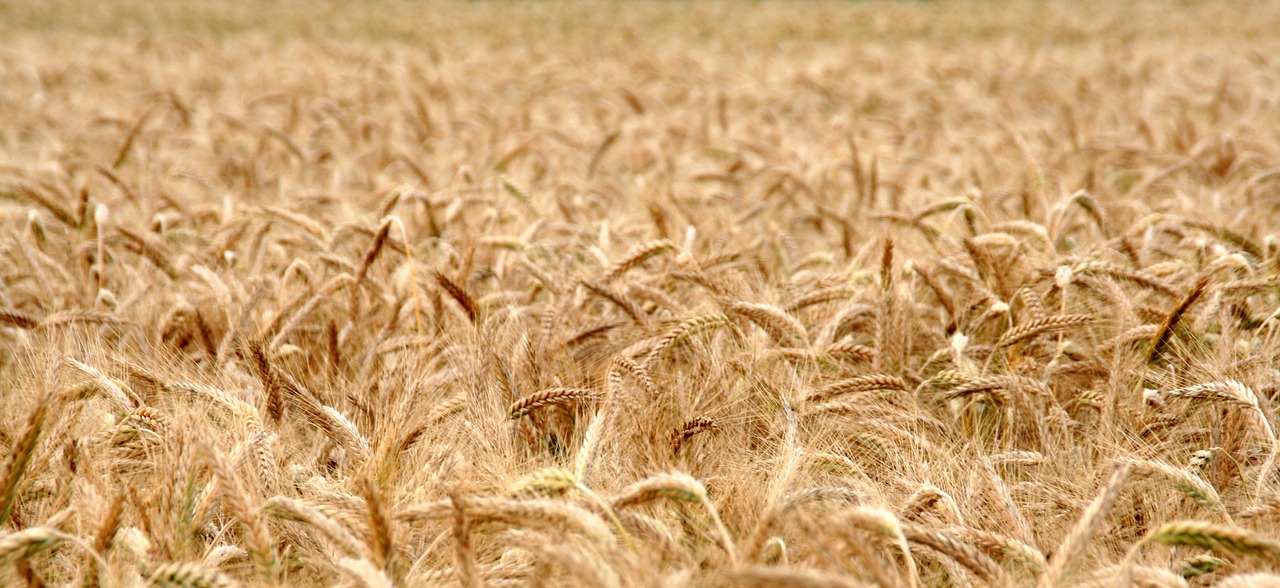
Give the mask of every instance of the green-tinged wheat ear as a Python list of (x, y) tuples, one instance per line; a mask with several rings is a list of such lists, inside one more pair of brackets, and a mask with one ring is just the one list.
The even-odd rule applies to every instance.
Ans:
[(578, 483), (573, 474), (559, 468), (552, 467), (539, 470), (522, 477), (509, 486), (506, 492), (507, 496), (513, 498), (541, 498), (559, 496), (570, 492), (576, 488)]
[(700, 502), (705, 496), (705, 488), (695, 479), (685, 474), (679, 473), (661, 473), (649, 477), (626, 488), (612, 499), (612, 508), (619, 509), (634, 505), (652, 501), (659, 498), (668, 498), (688, 502)]
[(1280, 563), (1280, 542), (1261, 536), (1240, 528), (1201, 521), (1187, 520), (1164, 524), (1149, 535), (1143, 542), (1151, 542), (1171, 546), (1189, 546), (1202, 548), (1221, 553), (1239, 555), (1267, 561), (1273, 564)]
[(1220, 569), (1228, 565), (1227, 561), (1211, 555), (1202, 554), (1188, 557), (1180, 561), (1176, 566), (1179, 575), (1188, 580), (1196, 577), (1215, 572)]
[(612, 499), (611, 508), (616, 510), (662, 498), (668, 498), (688, 502), (701, 503), (707, 512), (720, 535), (721, 544), (732, 561), (737, 559), (735, 543), (732, 536), (724, 525), (715, 506), (708, 497), (705, 487), (695, 479), (686, 474), (678, 472), (656, 474), (629, 486)]
[(1130, 458), (1118, 458), (1117, 462), (1128, 464), (1133, 467), (1133, 475), (1137, 477), (1145, 477), (1159, 475), (1173, 482), (1184, 495), (1207, 507), (1222, 507), (1221, 500), (1216, 490), (1207, 482), (1194, 473), (1163, 462)]
[(19, 560), (25, 559), (50, 548), (62, 542), (71, 540), (71, 537), (57, 530), (44, 527), (37, 527), (0, 535), (0, 566), (8, 566)]

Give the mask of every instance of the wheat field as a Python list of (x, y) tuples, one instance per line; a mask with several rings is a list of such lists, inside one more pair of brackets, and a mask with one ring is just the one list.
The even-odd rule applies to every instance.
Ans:
[(1280, 61), (1280, 4), (1260, 2), (558, 2), (21, 0), (0, 5), (0, 563), (0, 586), (884, 586), (1280, 586), (1280, 458), (1275, 402), (1280, 385)]

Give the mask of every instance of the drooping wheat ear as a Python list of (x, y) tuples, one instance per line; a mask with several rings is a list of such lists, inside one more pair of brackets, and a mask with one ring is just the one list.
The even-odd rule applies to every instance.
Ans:
[(1186, 520), (1167, 523), (1158, 528), (1140, 543), (1158, 543), (1170, 546), (1193, 546), (1221, 553), (1239, 555), (1267, 561), (1273, 565), (1280, 563), (1280, 542), (1257, 535), (1245, 529), (1195, 520)]
[(747, 588), (855, 588), (867, 585), (846, 576), (811, 568), (782, 567), (755, 565), (735, 568), (719, 572), (709, 585), (722, 586), (733, 586)]
[(169, 563), (156, 568), (149, 576), (147, 580), (148, 585), (163, 588), (235, 588), (241, 586), (238, 582), (223, 574), (194, 563)]
[(913, 555), (908, 545), (908, 537), (904, 531), (904, 525), (892, 513), (885, 509), (877, 507), (862, 506), (853, 508), (844, 512), (840, 519), (845, 524), (893, 540), (901, 552), (907, 568), (909, 584), (914, 587), (919, 582), (918, 573)]
[(467, 404), (466, 393), (460, 393), (441, 402), (431, 409), (428, 413), (425, 422), (433, 424), (438, 423), (453, 414), (460, 412), (466, 408)]
[(940, 504), (946, 507), (948, 514), (959, 524), (964, 524), (964, 518), (952, 496), (941, 489), (931, 484), (925, 484), (909, 496), (900, 508), (899, 519), (906, 521), (917, 521), (927, 511)]
[(619, 510), (627, 507), (652, 501), (663, 497), (688, 502), (697, 502), (703, 505), (720, 535), (721, 544), (732, 561), (736, 562), (737, 558), (734, 540), (720, 518), (718, 511), (710, 500), (703, 485), (689, 475), (678, 472), (670, 472), (657, 474), (630, 485), (613, 498), (610, 505), (613, 510)]
[(815, 502), (830, 502), (854, 504), (861, 502), (866, 498), (864, 494), (851, 488), (835, 486), (818, 486), (805, 488), (790, 492), (784, 496), (779, 510), (784, 513), (792, 510), (803, 504)]
[(73, 540), (70, 536), (60, 531), (46, 527), (34, 527), (10, 533), (0, 536), (0, 567), (7, 567), (17, 561), (25, 559), (65, 541)]
[(1010, 586), (1010, 581), (1004, 570), (983, 552), (953, 536), (912, 523), (901, 523), (903, 536), (911, 543), (924, 546), (951, 559), (979, 578), (990, 586)]
[(1280, 574), (1264, 573), (1247, 573), (1231, 575), (1214, 584), (1215, 588), (1280, 588)]
[(119, 412), (128, 413), (133, 411), (137, 405), (136, 399), (117, 382), (108, 377), (96, 368), (70, 357), (63, 357), (67, 364), (89, 376), (98, 384), (100, 391), (106, 393), (106, 398), (113, 404), (113, 408)]
[(607, 377), (608, 383), (612, 388), (611, 393), (616, 395), (621, 385), (624, 371), (631, 374), (641, 385), (645, 393), (651, 398), (656, 397), (660, 391), (645, 366), (627, 357), (621, 355), (614, 358)]
[(1280, 291), (1280, 280), (1272, 278), (1252, 279), (1236, 280), (1218, 285), (1213, 289), (1220, 292), (1225, 299), (1236, 299), (1273, 292)]
[(258, 429), (262, 427), (257, 410), (239, 397), (219, 388), (202, 384), (189, 382), (171, 382), (165, 384), (164, 390), (173, 393), (183, 393), (210, 399), (221, 405), (239, 419), (247, 430)]
[(1206, 507), (1220, 509), (1229, 522), (1229, 517), (1218, 493), (1210, 484), (1199, 476), (1187, 470), (1159, 461), (1120, 457), (1115, 461), (1130, 466), (1134, 477), (1143, 478), (1151, 476), (1160, 476), (1172, 481), (1185, 496)]
[(1251, 388), (1234, 379), (1220, 381), (1179, 388), (1165, 392), (1165, 396), (1198, 400), (1227, 402), (1238, 406), (1246, 410), (1249, 415), (1250, 424), (1257, 433), (1269, 441), (1277, 441), (1274, 432), (1262, 409), (1258, 396)]
[(1034, 392), (1042, 398), (1052, 398), (1052, 393), (1042, 381), (1022, 376), (1010, 376), (1005, 375), (979, 378), (965, 381), (957, 387), (946, 392), (943, 397), (948, 400), (965, 398), (979, 394), (984, 394), (997, 404), (1007, 406), (1014, 402), (1011, 392), (1019, 390), (1023, 391)]
[(278, 519), (299, 522), (309, 525), (321, 533), (325, 539), (336, 546), (346, 555), (357, 557), (365, 557), (369, 555), (365, 546), (347, 528), (315, 506), (303, 501), (282, 496), (274, 496), (262, 505), (263, 512)]
[(745, 318), (763, 329), (777, 345), (784, 347), (806, 347), (808, 343), (808, 334), (804, 326), (796, 319), (781, 309), (771, 305), (759, 303), (738, 302), (731, 305), (726, 311), (729, 316), (736, 316)]
[(785, 541), (780, 537), (775, 536), (768, 539), (762, 547), (760, 555), (760, 559), (765, 565), (786, 566), (789, 564), (788, 550)]
[(370, 451), (368, 442), (353, 423), (349, 419), (332, 407), (323, 404), (295, 378), (286, 371), (277, 371), (281, 378), (281, 387), (292, 402), (292, 406), (306, 416), (306, 420), (324, 432), (330, 439), (348, 452), (348, 457), (355, 463), (362, 463), (369, 455)]
[(625, 257), (611, 266), (602, 277), (602, 281), (607, 284), (634, 268), (659, 255), (672, 250), (676, 247), (674, 243), (666, 239), (660, 239), (642, 243), (627, 253)]
[(364, 254), (362, 262), (356, 275), (355, 286), (358, 288), (363, 282), (369, 269), (380, 253), (387, 241), (392, 223), (389, 219), (384, 219), (380, 224), (368, 250)]
[(480, 317), (480, 307), (471, 295), (461, 286), (447, 276), (440, 272), (436, 271), (433, 276), (439, 287), (447, 293), (458, 305), (463, 311), (473, 325), (478, 325)]
[(1207, 290), (1211, 280), (1212, 274), (1205, 274), (1200, 277), (1179, 303), (1165, 318), (1156, 334), (1151, 340), (1150, 352), (1148, 356), (1148, 362), (1150, 363), (1160, 359), (1175, 330), (1193, 306)]
[(232, 545), (222, 545), (209, 549), (199, 564), (210, 569), (217, 569), (225, 565), (230, 562), (243, 558), (248, 559), (248, 552), (244, 549), (238, 546)]
[(652, 501), (661, 498), (668, 498), (688, 502), (700, 502), (705, 496), (705, 489), (700, 482), (686, 474), (677, 472), (656, 474), (629, 486), (613, 498), (611, 505), (615, 510)]
[(1011, 465), (1021, 465), (1025, 466), (1043, 464), (1046, 458), (1042, 453), (1034, 451), (1016, 450), (1013, 450), (992, 455), (987, 457), (994, 466)]
[(825, 349), (825, 353), (832, 357), (843, 358), (849, 361), (860, 363), (873, 362), (877, 356), (874, 348), (845, 341), (830, 345)]
[(1072, 566), (1096, 533), (1100, 530), (1106, 516), (1118, 498), (1133, 467), (1131, 464), (1122, 463), (1111, 475), (1106, 485), (1085, 510), (1083, 514), (1051, 557), (1049, 566), (1041, 576), (1038, 584), (1041, 588), (1058, 586), (1060, 581), (1072, 571)]
[(646, 369), (667, 350), (674, 347), (689, 336), (693, 334), (717, 327), (732, 324), (728, 316), (722, 313), (711, 313), (693, 317), (682, 321), (658, 339), (641, 363)]
[(1085, 314), (1063, 314), (1031, 319), (1015, 327), (1007, 332), (998, 343), (997, 347), (1007, 347), (1033, 338), (1044, 334), (1060, 332), (1091, 324), (1096, 321), (1095, 317)]
[(520, 478), (506, 489), (506, 496), (513, 498), (545, 498), (563, 495), (575, 489), (579, 483), (573, 474), (559, 468), (551, 467), (536, 471)]
[(672, 448), (673, 454), (678, 454), (683, 444), (693, 437), (703, 432), (715, 429), (719, 426), (714, 420), (707, 417), (695, 417), (672, 429), (669, 435), (669, 442)]
[(271, 423), (278, 427), (282, 419), (284, 408), (284, 396), (279, 377), (269, 357), (264, 342), (258, 339), (254, 339), (249, 342), (247, 349), (249, 356), (251, 368), (262, 384), (264, 392), (266, 413)]
[(6, 308), (0, 307), (0, 324), (8, 324), (23, 329), (34, 329), (39, 323), (38, 319), (26, 313), (10, 308)]
[(1119, 281), (1128, 282), (1144, 288), (1158, 292), (1170, 298), (1175, 298), (1180, 294), (1177, 290), (1155, 276), (1148, 273), (1128, 268), (1101, 260), (1090, 260), (1077, 264), (1072, 267), (1073, 274), (1088, 275), (1103, 275)]
[(637, 304), (624, 294), (606, 284), (596, 282), (586, 279), (579, 281), (587, 291), (615, 305), (625, 313), (637, 324), (645, 324), (645, 313)]
[(853, 290), (848, 285), (838, 285), (818, 290), (797, 298), (788, 303), (783, 309), (786, 313), (794, 313), (812, 306), (845, 299), (853, 294)]
[(1030, 541), (1032, 536), (1030, 527), (1013, 497), (1005, 480), (995, 468), (989, 459), (983, 458), (976, 466), (987, 480), (989, 489), (993, 498), (1003, 506), (1009, 520), (1012, 524), (1012, 535), (1024, 541)]
[(1228, 565), (1227, 561), (1211, 555), (1201, 554), (1185, 558), (1176, 565), (1177, 573), (1183, 578), (1188, 580), (1193, 578), (1212, 573)]
[(320, 407), (319, 415), (321, 416), (317, 423), (326, 433), (332, 439), (350, 453), (355, 461), (362, 462), (368, 457), (370, 450), (368, 442), (353, 423), (344, 415), (332, 407), (326, 405)]
[(1044, 555), (1039, 549), (1009, 536), (973, 528), (952, 526), (945, 529), (944, 533), (976, 547), (999, 561), (1014, 562), (1033, 576), (1040, 574), (1047, 566), (1047, 561)]
[(899, 377), (887, 374), (871, 374), (842, 380), (823, 387), (808, 395), (805, 399), (805, 403), (814, 404), (846, 394), (883, 390), (899, 391), (904, 392), (908, 390), (907, 384)]
[(512, 404), (509, 410), (509, 418), (515, 421), (539, 409), (550, 406), (556, 406), (567, 403), (598, 399), (600, 395), (598, 391), (590, 389), (558, 387), (539, 391), (524, 397)]
[(1258, 497), (1259, 504), (1244, 510), (1239, 514), (1239, 518), (1245, 520), (1263, 518), (1275, 520), (1280, 518), (1280, 495), (1272, 494), (1265, 494)]

